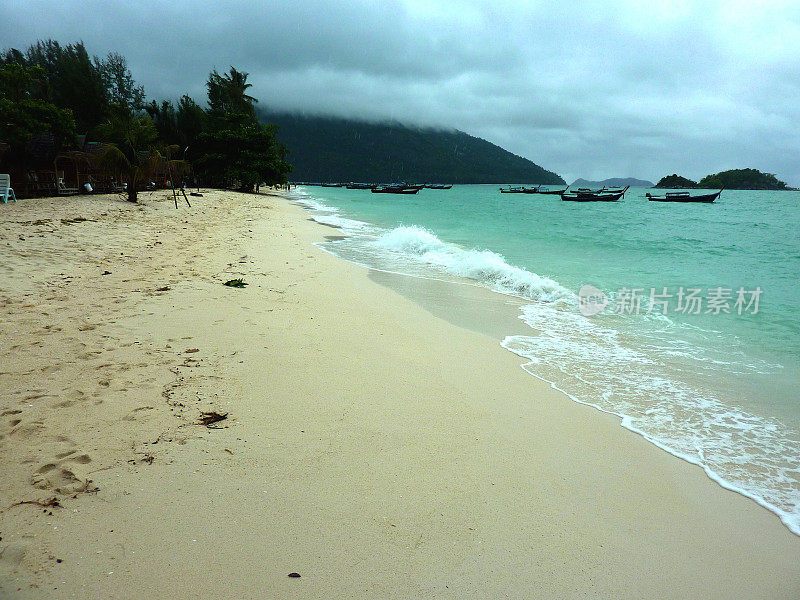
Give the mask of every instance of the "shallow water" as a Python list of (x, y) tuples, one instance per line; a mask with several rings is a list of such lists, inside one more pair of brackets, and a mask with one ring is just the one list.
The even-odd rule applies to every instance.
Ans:
[[(774, 510), (795, 533), (800, 533), (800, 339), (797, 324), (800, 317), (800, 235), (800, 192), (725, 191), (715, 205), (647, 203), (644, 189), (631, 189), (620, 203), (567, 203), (554, 196), (498, 193), (497, 186), (455, 186), (450, 190), (423, 190), (414, 196), (388, 196), (341, 188), (301, 188), (293, 194), (319, 222), (339, 227), (346, 236), (321, 244), (335, 255), (379, 270), (478, 285), (524, 300), (518, 309), (521, 328), (508, 326), (488, 305), (482, 318), (496, 321), (495, 332), (508, 327), (502, 346), (526, 359), (528, 372), (553, 384), (575, 400), (621, 416), (623, 424), (671, 452), (704, 467), (710, 477)], [(601, 313), (589, 317), (579, 291), (588, 284), (607, 304)], [(686, 298), (694, 290), (695, 305)]]

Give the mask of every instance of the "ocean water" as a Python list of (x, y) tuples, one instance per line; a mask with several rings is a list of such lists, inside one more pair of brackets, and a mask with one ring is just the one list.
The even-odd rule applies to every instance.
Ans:
[(386, 195), (342, 188), (300, 187), (292, 197), (308, 209), (315, 220), (341, 229), (344, 237), (321, 244), (328, 252), (375, 269), (483, 286), (524, 300), (519, 316), (526, 333), (505, 336), (501, 346), (525, 359), (523, 369), (561, 390), (574, 400), (620, 416), (622, 425), (637, 432), (661, 448), (703, 468), (717, 483), (746, 495), (780, 516), (787, 527), (800, 535), (800, 219), (800, 192), (725, 191), (714, 205), (647, 202), (644, 189), (631, 189), (619, 203), (570, 203), (553, 196), (500, 194), (496, 185), (475, 185), (423, 191), (415, 195)]

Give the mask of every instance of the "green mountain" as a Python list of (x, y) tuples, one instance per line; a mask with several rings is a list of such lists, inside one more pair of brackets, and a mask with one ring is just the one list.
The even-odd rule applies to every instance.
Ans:
[(646, 180), (641, 180), (634, 178), (611, 178), (600, 181), (585, 180), (585, 179), (580, 178), (572, 183), (570, 187), (586, 187), (590, 188), (613, 187), (623, 187), (627, 186), (636, 187), (652, 187), (653, 183)]
[(675, 174), (674, 174), (663, 177), (654, 187), (656, 188), (677, 189), (692, 189), (698, 187), (697, 182), (691, 180)]
[(707, 176), (700, 180), (697, 185), (701, 188), (713, 189), (717, 188), (755, 190), (784, 190), (789, 189), (785, 183), (777, 179), (774, 174), (763, 173), (755, 169), (734, 169)]
[(293, 181), (336, 182), (396, 182), (403, 181), (421, 183), (527, 183), (564, 184), (560, 176), (485, 140), (471, 136), (461, 131), (411, 127), (395, 123), (376, 123), (340, 118), (273, 112), (261, 109), (257, 114), (262, 123), (273, 123), (279, 127), (276, 137), (290, 150), (288, 161), (294, 166), (289, 178)]

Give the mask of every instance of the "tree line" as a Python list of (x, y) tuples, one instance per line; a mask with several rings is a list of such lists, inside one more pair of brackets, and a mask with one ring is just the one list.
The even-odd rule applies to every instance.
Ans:
[(186, 94), (176, 102), (147, 100), (144, 89), (134, 81), (124, 56), (111, 51), (105, 58), (90, 57), (82, 41), (65, 45), (49, 40), (38, 41), (25, 50), (10, 49), (0, 52), (0, 172), (11, 172), (16, 177), (23, 177), (36, 162), (37, 141), (46, 139), (56, 152), (76, 148), (80, 135), (85, 142), (98, 142), (99, 151), (92, 157), (98, 167), (114, 174), (127, 184), (128, 200), (136, 201), (138, 192), (146, 186), (155, 170), (168, 164), (172, 173), (192, 175), (200, 184), (215, 187), (235, 187), (242, 191), (252, 191), (258, 183), (274, 184), (285, 183), (291, 167), (287, 161), (288, 150), (275, 139), (276, 127), (257, 121), (254, 105), (259, 101), (247, 93), (252, 86), (247, 82), (248, 74), (232, 67), (225, 73), (211, 72), (206, 83), (208, 105), (203, 107)]

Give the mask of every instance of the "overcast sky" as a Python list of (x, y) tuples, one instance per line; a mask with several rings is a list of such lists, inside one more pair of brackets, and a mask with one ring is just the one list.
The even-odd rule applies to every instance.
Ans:
[(144, 85), (149, 98), (176, 98), (184, 93), (205, 100), (204, 84), (212, 67), (224, 72), (230, 65), (250, 73), (251, 92), (264, 105), (285, 109), (452, 127), (486, 139), (562, 175), (568, 180), (630, 176), (653, 180), (674, 172), (694, 179), (725, 169), (751, 167), (775, 174), (791, 185), (800, 186), (800, 1), (600, 1), (408, 0), (400, 2), (359, 0), (159, 1), (52, 1), (0, 0), (1, 46), (23, 49), (38, 39), (51, 38), (63, 43), (83, 40), (92, 55), (116, 51), (126, 56), (136, 81)]

